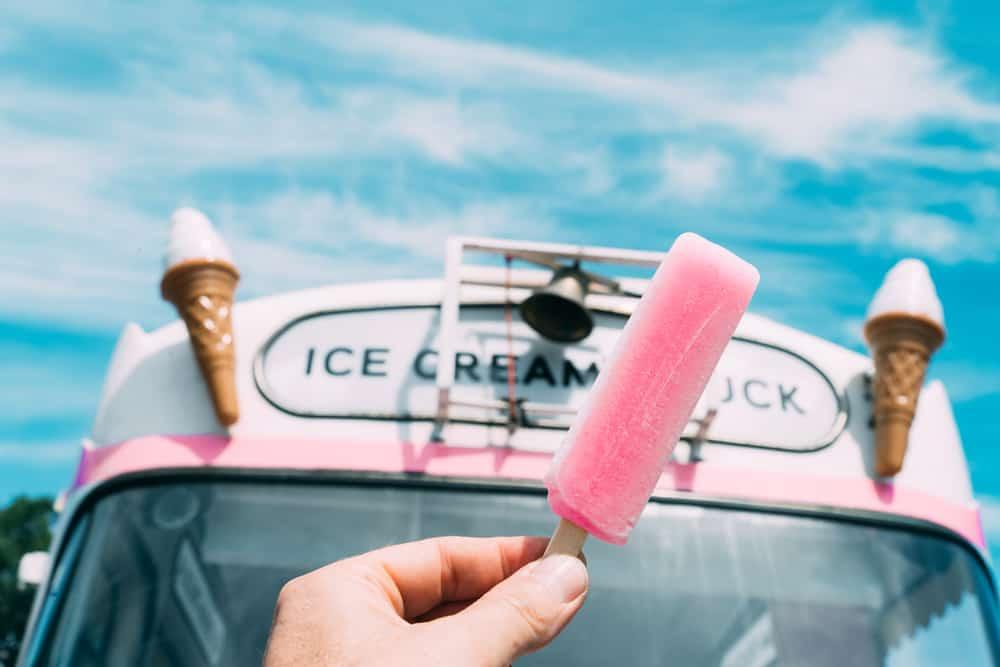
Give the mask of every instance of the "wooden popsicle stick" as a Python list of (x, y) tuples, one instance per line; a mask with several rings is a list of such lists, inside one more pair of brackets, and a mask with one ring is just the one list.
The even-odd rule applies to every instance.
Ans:
[(587, 532), (575, 524), (565, 519), (561, 519), (554, 532), (544, 553), (543, 558), (552, 554), (563, 554), (577, 557), (581, 554), (583, 545), (588, 536)]

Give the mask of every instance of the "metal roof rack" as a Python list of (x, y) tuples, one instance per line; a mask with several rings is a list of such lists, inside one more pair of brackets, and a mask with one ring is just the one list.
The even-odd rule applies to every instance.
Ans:
[[(557, 269), (562, 267), (564, 262), (575, 263), (584, 262), (625, 266), (657, 267), (665, 253), (591, 246), (499, 240), (479, 237), (451, 237), (446, 241), (445, 272), (441, 304), (439, 345), (440, 351), (436, 380), (438, 399), (436, 417), (436, 437), (440, 438), (441, 432), (449, 418), (450, 408), (458, 405), (510, 412), (509, 402), (497, 400), (453, 400), (450, 392), (454, 383), (456, 340), (462, 284), (471, 281), (462, 277), (466, 252), (497, 255), (506, 258), (517, 259), (548, 268)], [(596, 273), (585, 271), (587, 278), (605, 293), (627, 296), (639, 296), (623, 291), (616, 280)], [(574, 414), (574, 409), (554, 404), (521, 402), (518, 407), (521, 412), (534, 412), (546, 414)], [(503, 280), (491, 281), (480, 278), (474, 281), (478, 284), (504, 285)]]

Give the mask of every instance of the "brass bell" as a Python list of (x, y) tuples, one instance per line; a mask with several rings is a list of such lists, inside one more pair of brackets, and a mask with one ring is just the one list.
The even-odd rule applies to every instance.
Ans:
[(521, 303), (519, 308), (522, 319), (534, 330), (546, 339), (562, 343), (574, 343), (585, 339), (592, 331), (594, 324), (593, 318), (584, 305), (584, 301), (590, 281), (576, 264), (557, 269), (548, 285), (535, 292)]

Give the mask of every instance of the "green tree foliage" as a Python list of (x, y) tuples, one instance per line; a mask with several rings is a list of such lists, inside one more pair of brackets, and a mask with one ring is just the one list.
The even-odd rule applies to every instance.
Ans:
[(12, 666), (17, 653), (19, 641), (28, 617), (35, 590), (17, 590), (17, 569), (21, 557), (25, 552), (47, 550), (51, 539), (49, 525), (52, 508), (52, 498), (30, 498), (21, 496), (16, 498), (5, 508), (0, 510), (0, 667)]

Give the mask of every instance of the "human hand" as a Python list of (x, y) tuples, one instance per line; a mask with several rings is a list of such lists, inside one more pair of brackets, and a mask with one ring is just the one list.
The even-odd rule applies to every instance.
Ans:
[(561, 631), (583, 604), (588, 582), (586, 567), (579, 559), (557, 554), (538, 561), (548, 540), (531, 537), (473, 538), (446, 537), (392, 546), (328, 565), (289, 582), (280, 593), (264, 663), (265, 667), (315, 667), (331, 665), (504, 667), (520, 656), (545, 646)]

